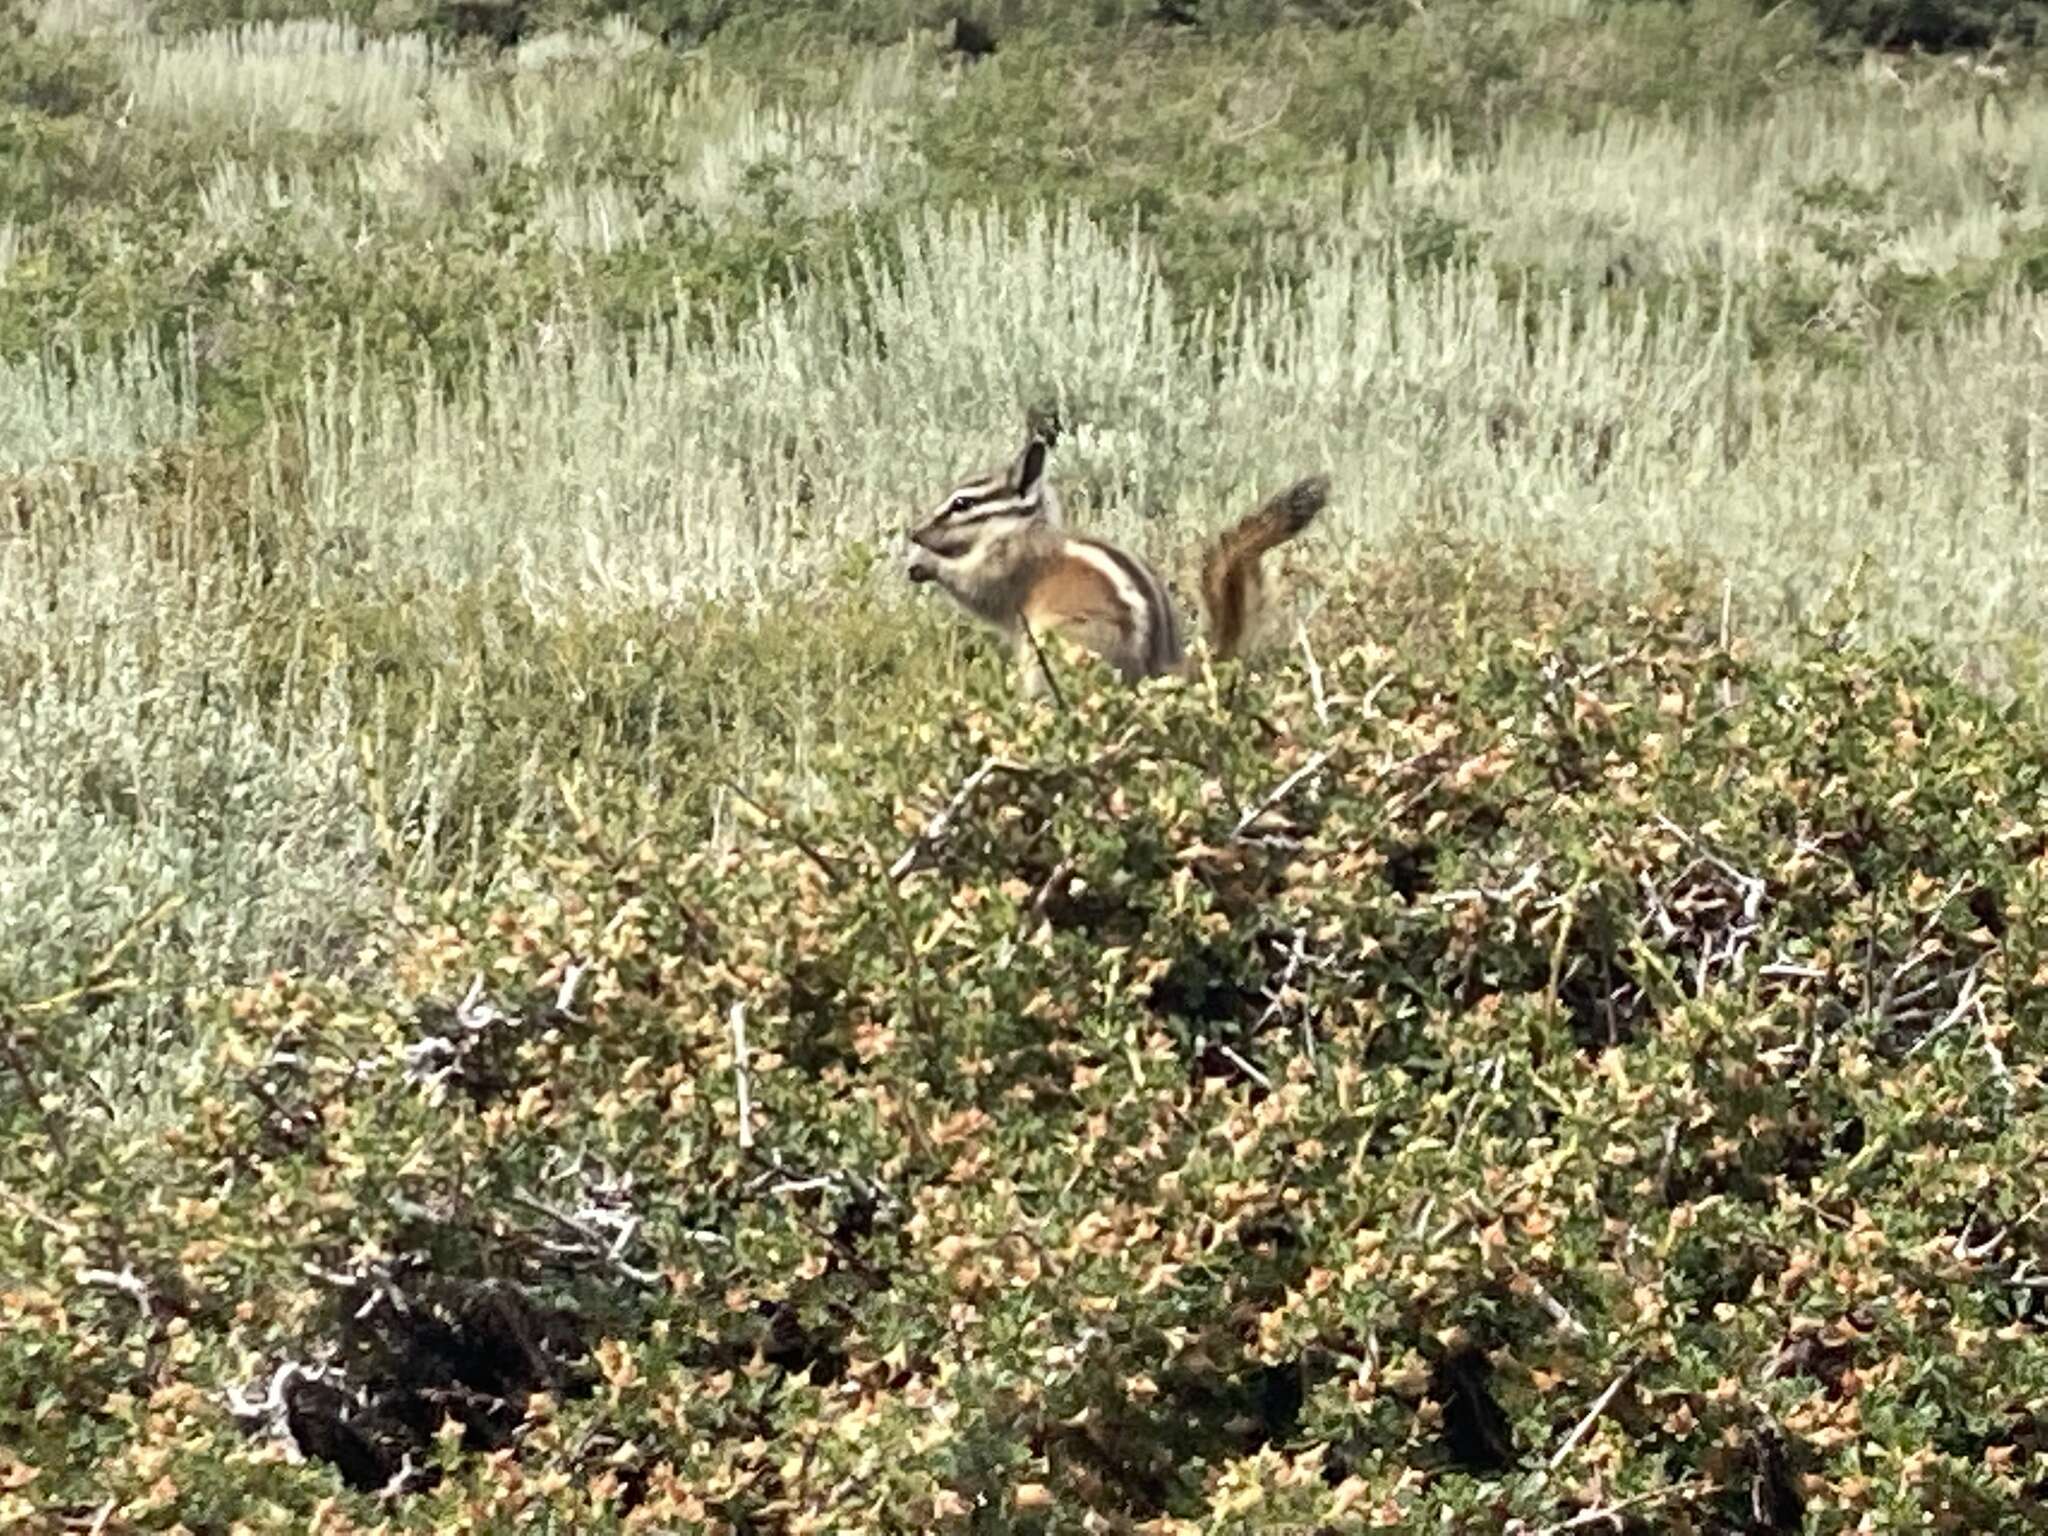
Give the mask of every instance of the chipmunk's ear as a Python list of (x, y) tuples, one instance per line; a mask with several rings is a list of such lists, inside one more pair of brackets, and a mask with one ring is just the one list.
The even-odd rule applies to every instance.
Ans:
[(1043, 484), (1047, 455), (1047, 444), (1035, 433), (1028, 437), (1011, 469), (1008, 490), (1018, 502), (1029, 503), (1037, 500)]
[(1056, 447), (1065, 429), (1058, 405), (1054, 403), (1041, 403), (1027, 408), (1025, 418), (1027, 435), (1040, 439), (1048, 449)]

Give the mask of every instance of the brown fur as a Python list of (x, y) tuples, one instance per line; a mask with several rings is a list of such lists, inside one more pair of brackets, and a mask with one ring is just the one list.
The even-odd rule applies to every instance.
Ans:
[(1220, 659), (1237, 656), (1265, 600), (1262, 556), (1301, 533), (1328, 502), (1329, 477), (1318, 475), (1302, 479), (1271, 499), (1228, 531), (1214, 544), (1202, 568), (1201, 587), (1209, 625), (1210, 646)]
[(1091, 631), (1099, 634), (1106, 640), (1123, 640), (1135, 630), (1135, 619), (1112, 582), (1094, 567), (1062, 554), (1045, 568), (1026, 595), (1021, 615), (1035, 633)]
[[(965, 608), (1013, 638), (1027, 693), (1038, 694), (1046, 684), (1039, 656), (1040, 641), (1056, 633), (1104, 659), (1128, 680), (1188, 671), (1177, 614), (1157, 573), (1129, 553), (1104, 541), (1070, 534), (1061, 526), (1056, 495), (1044, 479), (1045, 443), (1034, 435), (1013, 467), (962, 482), (923, 525), (910, 531), (909, 578), (937, 583)], [(1299, 479), (1224, 533), (1208, 550), (1200, 578), (1210, 649), (1218, 660), (1240, 655), (1252, 634), (1265, 594), (1261, 559), (1306, 528), (1328, 501), (1328, 476)]]

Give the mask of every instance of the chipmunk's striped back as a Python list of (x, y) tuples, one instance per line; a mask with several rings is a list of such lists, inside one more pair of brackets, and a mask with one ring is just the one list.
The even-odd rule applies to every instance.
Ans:
[[(1181, 624), (1161, 578), (1147, 563), (1107, 541), (1066, 532), (1055, 495), (1045, 476), (1047, 444), (1034, 433), (1009, 469), (973, 477), (955, 486), (925, 522), (910, 532), (909, 580), (936, 583), (967, 609), (1015, 641), (1028, 693), (1044, 686), (1035, 638), (1061, 632), (1103, 658), (1128, 680), (1175, 672), (1186, 665)], [(1221, 658), (1237, 655), (1251, 630), (1263, 593), (1261, 558), (1305, 528), (1328, 499), (1327, 477), (1301, 479), (1225, 533), (1209, 552), (1201, 574), (1211, 649)]]

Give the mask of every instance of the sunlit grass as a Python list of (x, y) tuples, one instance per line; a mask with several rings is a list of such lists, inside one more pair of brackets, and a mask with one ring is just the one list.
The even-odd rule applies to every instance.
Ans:
[(1910, 90), (1877, 73), (1794, 90), (1745, 121), (1686, 123), (1619, 117), (1582, 134), (1510, 126), (1496, 154), (1458, 157), (1442, 132), (1414, 132), (1389, 149), (1355, 215), (1364, 228), (1399, 229), (1421, 210), (1482, 235), (1491, 256), (1598, 282), (1619, 261), (1639, 276), (1700, 271), (1749, 280), (1782, 261), (1806, 271), (1834, 271), (1820, 243), (1847, 220), (1875, 257), (1897, 256), (1908, 266), (1935, 271), (1997, 253), (2002, 235), (2041, 228), (2048, 189), (2048, 101), (2039, 93), (2001, 93), (1973, 76), (1952, 72)]
[(59, 343), (42, 355), (16, 363), (0, 361), (0, 476), (70, 460), (120, 459), (153, 444), (187, 435), (193, 426), (186, 358), (178, 352), (167, 358), (150, 337), (136, 337), (123, 347), (93, 355)]

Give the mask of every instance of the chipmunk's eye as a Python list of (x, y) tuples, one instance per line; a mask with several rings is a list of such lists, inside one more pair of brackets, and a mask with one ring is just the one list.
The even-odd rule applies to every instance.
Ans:
[(944, 509), (945, 515), (952, 515), (966, 511), (974, 504), (973, 499), (964, 493), (953, 497), (946, 505)]

